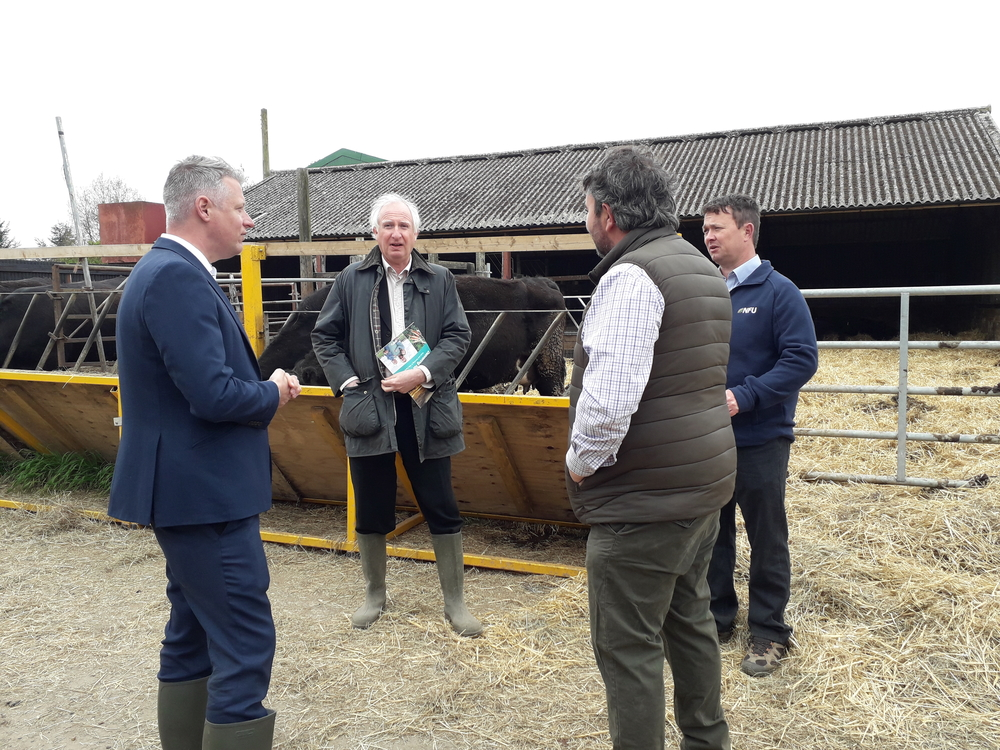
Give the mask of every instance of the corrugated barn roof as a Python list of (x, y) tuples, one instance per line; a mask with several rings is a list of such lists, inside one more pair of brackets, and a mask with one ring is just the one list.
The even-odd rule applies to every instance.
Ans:
[[(788, 126), (626, 142), (646, 145), (678, 177), (680, 218), (695, 218), (706, 201), (722, 193), (743, 192), (756, 196), (764, 212), (802, 212), (1000, 201), (1000, 134), (988, 107), (861, 120)], [(421, 233), (497, 233), (514, 230), (551, 229), (582, 224), (585, 217), (579, 180), (615, 142), (546, 148), (527, 151), (377, 163), (310, 170), (310, 200), (313, 239), (370, 237), (367, 219), (370, 203), (378, 194), (393, 191), (409, 196), (421, 209)], [(296, 173), (292, 170), (277, 173), (246, 191), (248, 209), (257, 224), (249, 239), (261, 241), (297, 238)]]

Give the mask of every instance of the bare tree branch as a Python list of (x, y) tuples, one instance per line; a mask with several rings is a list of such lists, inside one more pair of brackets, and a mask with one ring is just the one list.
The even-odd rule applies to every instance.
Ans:
[(0, 220), (0, 248), (13, 248), (18, 246), (17, 242), (11, 234), (9, 222)]

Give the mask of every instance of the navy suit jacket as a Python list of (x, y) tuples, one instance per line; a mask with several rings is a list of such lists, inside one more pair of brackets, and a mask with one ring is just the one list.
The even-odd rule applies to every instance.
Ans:
[(135, 267), (126, 285), (117, 314), (118, 364), (123, 423), (110, 498), (109, 516), (145, 525), (168, 526), (216, 523), (244, 518), (266, 511), (271, 506), (271, 471), (267, 427), (279, 404), (278, 385), (261, 380), (257, 360), (236, 313), (221, 288), (195, 256), (178, 243), (161, 237)]

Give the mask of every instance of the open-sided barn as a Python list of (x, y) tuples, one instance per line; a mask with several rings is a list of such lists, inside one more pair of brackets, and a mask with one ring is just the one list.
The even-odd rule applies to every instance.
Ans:
[[(715, 195), (737, 191), (755, 195), (764, 211), (759, 252), (803, 288), (997, 283), (1000, 279), (1000, 133), (988, 107), (640, 140), (675, 173), (680, 182), (679, 207), (684, 237), (700, 245), (700, 206)], [(495, 276), (503, 263), (497, 248), (510, 247), (513, 273), (558, 277), (567, 292), (588, 293), (586, 281), (573, 285), (595, 264), (592, 250), (562, 250), (565, 235), (585, 235), (579, 178), (613, 143), (571, 145), (514, 152), (373, 163), (308, 170), (312, 237), (314, 241), (368, 240), (367, 209), (374, 195), (391, 190), (411, 196), (422, 209), (420, 247), (424, 252), (455, 251), (457, 240), (485, 252)], [(249, 239), (260, 242), (294, 241), (299, 235), (295, 171), (281, 171), (247, 190), (248, 208), (257, 225)], [(998, 307), (981, 297), (971, 307), (943, 309), (931, 300), (914, 305), (915, 324), (953, 329), (978, 324), (995, 336)], [(338, 270), (348, 259), (328, 258), (327, 270)], [(473, 260), (473, 256), (450, 255), (451, 260)], [(296, 275), (290, 267), (279, 275)]]
[[(756, 194), (766, 211), (760, 251), (803, 287), (926, 285), (997, 282), (1000, 275), (1000, 134), (987, 108), (890, 118), (650, 140), (644, 143), (679, 175), (682, 232), (700, 242), (700, 204), (715, 195), (736, 190)], [(270, 275), (297, 276), (300, 253), (325, 256), (331, 272), (371, 246), (366, 219), (371, 198), (389, 189), (407, 193), (423, 207), (422, 251), (468, 262), (483, 254), (496, 268), (512, 264), (515, 274), (555, 276), (584, 294), (582, 277), (594, 264), (593, 246), (583, 227), (583, 208), (578, 179), (612, 143), (410, 162), (367, 163), (311, 170), (312, 237), (319, 241), (297, 244), (296, 173), (279, 173), (248, 190), (248, 206), (258, 225), (240, 259), (243, 322), (257, 351), (265, 343), (260, 264), (291, 262), (294, 269)], [(466, 449), (454, 463), (455, 488), (463, 514), (554, 523), (574, 521), (565, 493), (566, 398), (463, 394)], [(43, 452), (94, 450), (111, 459), (117, 449), (118, 380), (113, 374), (45, 373), (0, 370), (0, 425), (12, 439)], [(348, 504), (350, 518), (351, 494), (335, 396), (328, 388), (310, 388), (270, 425), (275, 498)], [(992, 395), (997, 389), (981, 380), (972, 387), (939, 387), (938, 381), (897, 389), (896, 407), (879, 405), (874, 410), (898, 409), (897, 427), (907, 422), (910, 399), (897, 394)], [(915, 441), (992, 444), (997, 436), (957, 433), (953, 424), (935, 424), (931, 432), (915, 433)], [(578, 569), (484, 555), (467, 556), (466, 563), (573, 575)], [(347, 540), (287, 535), (271, 539), (345, 550), (356, 550), (352, 523), (346, 523)], [(897, 476), (875, 478), (903, 481), (907, 443), (891, 433), (865, 432), (857, 437), (898, 441)], [(131, 257), (146, 251), (147, 245), (105, 247), (108, 256)], [(837, 437), (826, 422), (799, 431), (807, 437)], [(393, 554), (429, 560), (429, 551), (399, 546)], [(44, 249), (9, 250), (11, 258), (37, 257)], [(404, 486), (397, 497), (401, 508), (415, 507)], [(989, 312), (988, 301), (980, 297), (974, 312)], [(420, 520), (414, 515), (399, 525), (400, 533)], [(934, 479), (915, 479), (925, 486), (946, 486)], [(947, 313), (974, 311), (952, 303)], [(945, 316), (928, 316), (941, 328)], [(863, 411), (866, 427), (873, 411)]]

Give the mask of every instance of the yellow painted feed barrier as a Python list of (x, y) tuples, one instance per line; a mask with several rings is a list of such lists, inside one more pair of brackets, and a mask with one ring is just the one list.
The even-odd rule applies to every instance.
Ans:
[[(563, 469), (567, 435), (568, 398), (462, 394), (467, 450), (453, 458), (454, 488), (463, 515), (505, 520), (563, 524), (575, 523), (565, 491)], [(264, 531), (264, 541), (343, 551), (356, 551), (349, 467), (339, 427), (340, 401), (329, 388), (310, 387), (277, 413), (269, 428), (273, 466), (273, 495), (276, 500), (347, 505), (348, 519), (345, 538), (337, 539)], [(114, 419), (119, 415), (117, 376), (10, 370), (0, 370), (0, 422), (7, 431), (37, 451), (52, 453), (94, 451), (110, 461), (117, 453), (119, 431)], [(563, 576), (579, 575), (581, 567), (495, 556), (466, 554), (466, 565)], [(404, 539), (406, 531), (423, 522), (401, 466), (397, 503), (400, 510), (412, 514), (398, 525), (393, 538)], [(397, 544), (389, 548), (389, 555), (433, 561), (433, 552)], [(5, 500), (4, 507), (31, 507)]]

